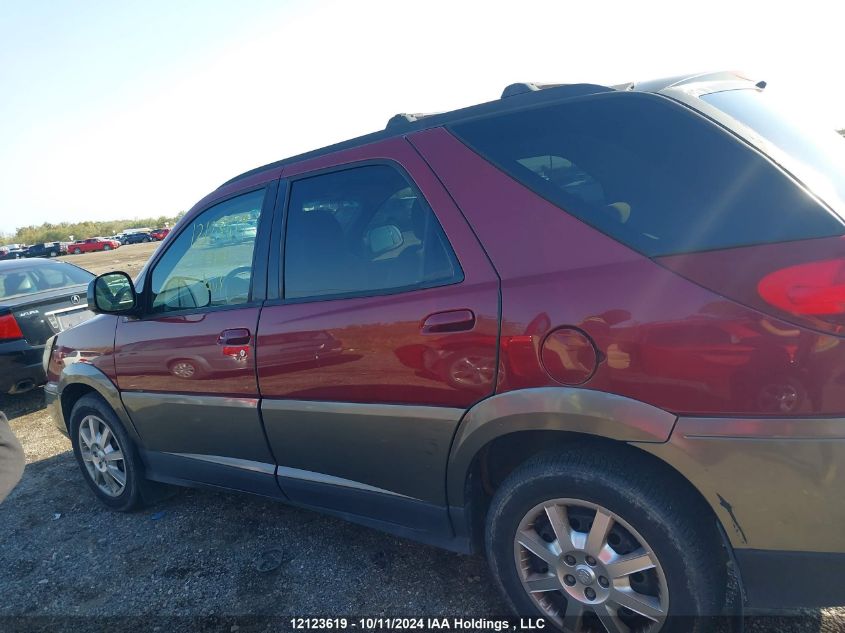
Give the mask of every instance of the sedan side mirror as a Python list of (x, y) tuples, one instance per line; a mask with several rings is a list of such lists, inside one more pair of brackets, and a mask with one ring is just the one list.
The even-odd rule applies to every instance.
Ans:
[(115, 271), (100, 275), (90, 282), (87, 293), (88, 306), (94, 313), (117, 314), (126, 314), (134, 311), (138, 304), (138, 298), (132, 279), (124, 272)]

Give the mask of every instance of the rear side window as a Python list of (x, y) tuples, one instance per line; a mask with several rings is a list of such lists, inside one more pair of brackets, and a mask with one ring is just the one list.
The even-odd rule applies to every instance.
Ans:
[(459, 138), (524, 185), (589, 224), (642, 253), (653, 256), (836, 235), (844, 231), (843, 223), (767, 160), (715, 124), (663, 98), (645, 94), (623, 93), (599, 96), (457, 124), (451, 129)]
[(396, 168), (386, 165), (368, 165), (297, 180), (292, 184), (287, 221), (284, 270), (284, 292), (287, 299), (297, 299), (338, 295), (374, 295), (444, 285), (461, 281), (463, 276), (457, 260), (435, 215), (418, 192)]

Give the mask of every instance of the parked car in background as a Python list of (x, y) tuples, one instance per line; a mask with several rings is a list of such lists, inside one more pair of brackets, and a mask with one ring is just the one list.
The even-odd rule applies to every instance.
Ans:
[(152, 237), (149, 233), (141, 232), (132, 232), (134, 233), (124, 234), (120, 241), (123, 245), (143, 243), (147, 243), (153, 241)]
[(46, 395), (58, 429), (70, 436), (82, 478), (104, 506), (125, 512), (140, 505), (150, 481), (237, 489), (316, 509), (459, 552), (485, 552), (495, 581), (513, 610), (574, 631), (705, 631), (724, 610), (728, 583), (737, 582), (746, 606), (755, 609), (845, 605), (845, 176), (845, 140), (785, 115), (764, 87), (732, 72), (614, 86), (515, 84), (493, 102), (429, 116), (397, 114), (382, 131), (252, 170), (225, 183), (190, 210), (134, 281), (122, 272), (102, 274), (88, 288), (89, 304), (102, 316), (58, 335), (50, 351)]
[(0, 246), (0, 260), (4, 260), (19, 259), (25, 257), (26, 250), (26, 246), (21, 244), (8, 244), (6, 245)]
[(171, 230), (168, 228), (157, 228), (150, 232), (151, 237), (156, 241), (160, 241), (164, 239)]
[(25, 252), (25, 256), (30, 258), (37, 257), (47, 258), (51, 257), (55, 257), (68, 254), (68, 243), (57, 241), (55, 242), (40, 243), (29, 246)]
[(44, 383), (45, 375), (42, 360), (44, 345), (48, 338), (93, 316), (87, 307), (86, 294), (87, 285), (94, 276), (87, 271), (66, 262), (34, 260), (0, 261), (0, 393), (21, 393)]
[(79, 254), (100, 251), (108, 251), (121, 247), (119, 241), (101, 237), (96, 237), (74, 242), (68, 246), (68, 251), (72, 254)]

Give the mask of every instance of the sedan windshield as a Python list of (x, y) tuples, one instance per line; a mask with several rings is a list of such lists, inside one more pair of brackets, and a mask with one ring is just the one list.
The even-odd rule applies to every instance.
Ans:
[(95, 276), (88, 272), (70, 264), (57, 263), (52, 265), (45, 265), (26, 267), (17, 266), (13, 268), (5, 270), (0, 269), (0, 299), (4, 299), (83, 284), (87, 284)]
[[(841, 216), (845, 218), (845, 140), (833, 130), (821, 128), (805, 113), (797, 112), (764, 91), (742, 89), (711, 93), (701, 96), (703, 100), (721, 110), (747, 127), (784, 153), (783, 166), (806, 185)], [(776, 162), (782, 162), (775, 157)]]

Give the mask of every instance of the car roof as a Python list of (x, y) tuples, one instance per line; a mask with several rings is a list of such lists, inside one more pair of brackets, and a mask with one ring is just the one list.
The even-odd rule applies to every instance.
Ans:
[(753, 84), (753, 80), (736, 71), (718, 71), (631, 82), (610, 86), (586, 83), (570, 84), (547, 84), (531, 82), (516, 83), (506, 86), (499, 99), (446, 112), (429, 114), (419, 113), (400, 113), (390, 118), (385, 129), (270, 163), (245, 172), (223, 183), (220, 188), (257, 174), (308, 159), (418, 131), (456, 123), (478, 117), (520, 110), (546, 103), (553, 103), (587, 95), (614, 92), (660, 92), (674, 87), (705, 83), (712, 86), (724, 83), (735, 85), (740, 82)]
[(67, 262), (55, 261), (48, 259), (26, 258), (28, 259), (17, 259), (0, 261), (0, 270), (24, 269), (38, 267), (63, 266), (70, 266), (74, 265)]

